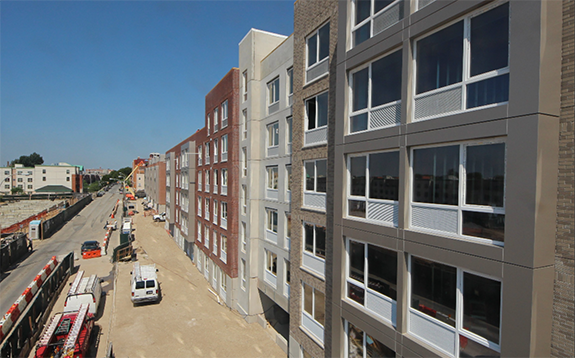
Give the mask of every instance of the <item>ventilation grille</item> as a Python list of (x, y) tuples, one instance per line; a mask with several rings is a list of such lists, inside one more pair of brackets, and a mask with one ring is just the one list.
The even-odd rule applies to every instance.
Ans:
[(221, 154), (221, 161), (224, 162), (228, 160), (228, 152), (225, 152)]
[(403, 15), (403, 1), (401, 1), (396, 4), (392, 6), (378, 15), (373, 19), (373, 36), (374, 36), (388, 28), (402, 19)]
[(222, 186), (220, 189), (221, 196), (222, 195), (227, 195), (228, 190), (226, 189), (229, 187), (225, 186)]
[(436, 115), (459, 111), (461, 110), (462, 104), (462, 87), (457, 87), (451, 89), (423, 96), (415, 99), (415, 111), (414, 120), (419, 120)]
[(375, 294), (369, 290), (366, 290), (365, 303), (366, 308), (380, 316), (395, 325), (396, 321), (396, 302), (388, 298), (386, 299), (380, 296)]
[(375, 129), (393, 126), (399, 125), (401, 118), (401, 101), (399, 103), (375, 110), (371, 111), (370, 124), (371, 129)]
[(395, 203), (392, 204), (390, 203), (368, 202), (368, 219), (386, 223), (391, 225), (397, 226), (398, 220), (398, 205)]
[(278, 111), (279, 109), (279, 102), (277, 102), (268, 107), (268, 114), (272, 114)]
[(224, 128), (228, 126), (228, 119), (226, 118), (227, 119), (223, 119), (222, 122), (222, 128)]
[(319, 208), (325, 210), (326, 206), (326, 198), (325, 194), (304, 193), (304, 206), (308, 207)]
[(455, 333), (450, 329), (431, 318), (425, 317), (424, 315), (410, 309), (409, 316), (409, 331), (419, 338), (440, 349), (452, 356), (454, 355), (455, 345)]
[(278, 156), (279, 152), (279, 148), (276, 146), (274, 147), (268, 147), (267, 150), (267, 155), (268, 157), (273, 156)]
[(305, 133), (305, 145), (309, 145), (317, 143), (322, 143), (327, 141), (327, 127), (325, 127), (320, 129), (311, 131)]
[(419, 0), (418, 3), (418, 10), (422, 9), (423, 8), (429, 4), (435, 1), (436, 0)]
[(306, 80), (308, 83), (328, 72), (329, 62), (329, 60), (325, 60), (325, 61), (319, 64), (306, 72)]
[(458, 226), (458, 214), (457, 210), (450, 210), (435, 208), (412, 206), (412, 226), (427, 229), (441, 231), (456, 234)]

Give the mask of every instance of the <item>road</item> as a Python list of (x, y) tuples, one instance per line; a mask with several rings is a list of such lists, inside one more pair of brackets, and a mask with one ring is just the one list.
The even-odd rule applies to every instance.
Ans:
[(122, 197), (115, 187), (102, 197), (96, 198), (50, 238), (42, 241), (34, 241), (34, 249), (32, 253), (15, 267), (5, 273), (0, 282), (0, 316), (5, 313), (33, 280), (38, 273), (48, 262), (52, 256), (62, 256), (74, 251), (79, 255), (82, 242), (89, 240), (96, 240), (101, 242), (103, 238), (103, 227), (111, 212), (116, 201)]

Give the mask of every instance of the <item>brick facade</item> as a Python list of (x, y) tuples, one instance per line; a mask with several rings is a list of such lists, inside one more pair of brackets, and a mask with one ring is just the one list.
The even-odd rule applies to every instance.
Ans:
[(575, 319), (574, 312), (575, 271), (574, 264), (574, 238), (575, 234), (574, 221), (574, 165), (575, 161), (574, 150), (574, 110), (575, 74), (574, 69), (575, 59), (574, 40), (575, 29), (574, 25), (575, 3), (569, 0), (563, 0), (562, 54), (561, 83), (561, 105), (559, 143), (559, 160), (556, 245), (555, 254), (555, 277), (553, 309), (553, 325), (551, 354), (555, 357), (570, 357), (575, 356), (574, 341), (575, 343), (574, 324)]

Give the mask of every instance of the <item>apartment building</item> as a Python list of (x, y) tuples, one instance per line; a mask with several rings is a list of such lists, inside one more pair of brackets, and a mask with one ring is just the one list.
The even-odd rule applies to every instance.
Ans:
[(235, 308), (236, 292), (239, 287), (238, 280), (238, 224), (239, 188), (238, 184), (239, 164), (239, 152), (233, 148), (239, 148), (239, 125), (238, 116), (239, 70), (233, 67), (205, 97), (205, 112), (206, 118), (205, 137), (188, 150), (195, 149), (197, 154), (197, 190), (194, 190), (196, 207), (194, 212), (189, 211), (189, 216), (195, 215), (196, 225), (190, 228), (195, 234), (195, 251), (194, 260), (199, 271), (203, 273), (206, 279), (227, 306)]
[(318, 357), (328, 356), (330, 340), (328, 316), (330, 303), (325, 297), (330, 288), (330, 277), (332, 236), (330, 223), (333, 219), (333, 196), (326, 193), (333, 193), (333, 147), (335, 112), (336, 48), (338, 32), (338, 3), (334, 1), (300, 0), (294, 4), (293, 122), (291, 204), (291, 275), (289, 357), (311, 356)]
[[(145, 190), (145, 171), (147, 164), (147, 159), (137, 157), (139, 158), (133, 160), (132, 169), (136, 169), (133, 173), (131, 179), (132, 184), (132, 188), (136, 191), (141, 190)], [(139, 166), (137, 169), (135, 167)]]
[(166, 194), (166, 175), (165, 154), (155, 153), (150, 153), (148, 160), (148, 164), (145, 169), (144, 180), (145, 181), (146, 195), (148, 202), (154, 210), (156, 210), (158, 213), (165, 212)]
[(249, 322), (256, 320), (263, 326), (271, 326), (277, 331), (276, 341), (287, 353), (289, 332), (290, 260), (289, 254), (290, 242), (290, 206), (291, 196), (290, 187), (291, 165), (291, 108), (293, 93), (293, 38), (252, 29), (239, 44), (240, 66), (242, 81), (241, 107), (243, 131), (240, 142), (241, 152), (246, 157), (240, 172), (240, 230), (241, 242), (239, 254), (242, 283), (237, 309), (244, 314)]
[(37, 165), (34, 167), (25, 167), (21, 164), (17, 164), (13, 167), (4, 167), (0, 168), (1, 182), (0, 193), (11, 194), (11, 189), (17, 187), (22, 189), (26, 193), (32, 193), (63, 192), (67, 191), (72, 192), (82, 192), (83, 184), (81, 167), (68, 164), (69, 163), (60, 162), (54, 165)]
[[(339, 3), (336, 108), (335, 112), (333, 214), (333, 251), (326, 293), (321, 279), (313, 289), (325, 292), (331, 307), (326, 307), (325, 356), (357, 357), (370, 356), (526, 357), (551, 355), (552, 326), (565, 333), (565, 326), (553, 322), (553, 284), (566, 279), (555, 273), (555, 243), (559, 146), (561, 43), (561, 1), (396, 1), (348, 1)], [(557, 335), (555, 355), (573, 343)], [(556, 312), (568, 300), (564, 297), (556, 299)], [(294, 129), (297, 135), (297, 110), (294, 106)]]

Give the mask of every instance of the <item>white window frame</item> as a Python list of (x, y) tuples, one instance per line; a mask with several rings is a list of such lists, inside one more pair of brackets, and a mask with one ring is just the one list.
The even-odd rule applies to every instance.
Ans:
[(222, 129), (227, 127), (228, 125), (228, 100), (226, 100), (221, 104), (222, 110), (221, 114), (222, 116), (222, 120), (221, 127)]
[(213, 255), (217, 257), (218, 255), (218, 234), (216, 230), (213, 230), (213, 240), (212, 251)]
[(246, 185), (242, 185), (241, 188), (241, 198), (242, 212), (245, 214), (247, 214), (247, 189)]
[(242, 85), (243, 99), (244, 103), (247, 99), (248, 95), (248, 75), (247, 70), (244, 70), (242, 74)]
[(204, 190), (205, 192), (209, 192), (210, 190), (210, 178), (211, 174), (210, 170), (206, 170), (205, 173), (205, 183)]
[[(499, 282), (501, 283), (500, 302), (499, 342), (501, 342), (503, 314), (503, 298), (504, 284), (501, 278), (488, 275), (467, 269), (461, 268), (454, 265), (415, 255), (408, 254), (408, 281), (407, 288), (408, 302), (412, 302), (412, 261), (415, 256), (425, 260), (452, 267), (456, 269), (456, 288), (455, 327), (446, 324), (438, 320), (431, 316), (423, 314), (429, 319), (439, 322), (443, 326), (448, 327), (455, 335), (456, 344), (455, 345), (455, 356), (459, 357), (459, 335), (460, 335), (490, 349), (500, 353), (501, 351), (501, 345), (491, 341), (473, 332), (467, 330), (463, 327), (464, 297), (463, 292), (464, 274), (467, 273), (479, 277)], [(411, 315), (422, 313), (411, 307), (411, 304), (408, 304), (408, 314)], [(417, 335), (411, 332), (408, 324), (408, 331), (412, 334), (417, 337)]]
[(214, 199), (213, 200), (213, 221), (214, 225), (217, 225), (218, 223), (218, 210), (219, 204), (218, 200)]
[[(306, 37), (306, 55), (305, 59), (306, 71), (310, 70), (326, 61), (329, 61), (329, 47), (328, 50), (328, 56), (322, 59), (319, 59), (320, 53), (320, 44), (319, 31), (326, 26), (330, 27), (330, 22), (327, 22), (318, 27), (319, 28)], [(309, 40), (314, 37), (317, 37), (316, 46), (316, 55), (315, 62), (309, 66)], [(330, 41), (328, 38), (328, 48), (330, 45)], [(330, 30), (330, 38), (331, 36), (331, 27)], [(324, 75), (317, 77), (320, 78), (324, 76)]]
[[(273, 166), (270, 166), (266, 167), (267, 178), (266, 182), (266, 186), (267, 190), (273, 190), (277, 191), (279, 186), (279, 169), (277, 165)], [(274, 176), (274, 172), (275, 174), (275, 179)]]
[(219, 129), (219, 109), (217, 106), (214, 110), (214, 131), (212, 132), (216, 133)]
[(272, 123), (271, 123), (266, 126), (267, 132), (267, 147), (270, 148), (274, 148), (279, 146), (279, 122), (277, 121)]
[(384, 31), (385, 29), (375, 34), (373, 28), (373, 22), (374, 18), (382, 14), (393, 6), (404, 1), (402, 0), (397, 0), (391, 3), (374, 14), (375, 9), (373, 0), (371, 0), (370, 7), (370, 15), (366, 19), (362, 20), (359, 24), (355, 24), (356, 5), (356, 1), (354, 0), (351, 7), (351, 15), (350, 19), (352, 20), (350, 36), (350, 49), (358, 45), (354, 41), (354, 32), (359, 29), (365, 25), (369, 22), (370, 24), (370, 34), (369, 39), (380, 33)]
[(227, 162), (228, 160), (228, 135), (226, 134), (221, 137), (221, 162)]
[[(414, 147), (410, 148), (410, 159), (409, 202), (409, 227), (413, 230), (437, 233), (445, 237), (445, 232), (417, 227), (413, 227), (412, 222), (412, 214), (414, 206), (430, 208), (439, 210), (452, 209), (457, 211), (458, 225), (456, 234), (449, 233), (449, 235), (469, 240), (504, 247), (504, 241), (497, 241), (480, 237), (463, 235), (462, 231), (463, 225), (462, 211), (467, 211), (494, 214), (505, 215), (506, 189), (506, 180), (507, 174), (506, 169), (507, 165), (505, 164), (503, 195), (503, 207), (496, 207), (470, 204), (466, 204), (466, 191), (467, 179), (466, 158), (467, 148), (475, 146), (505, 143), (505, 149), (504, 153), (505, 157), (504, 162), (507, 163), (507, 146), (504, 138), (493, 138), (485, 140), (447, 143), (439, 145), (430, 145)], [(420, 149), (431, 148), (435, 148), (459, 145), (459, 168), (458, 205), (440, 204), (417, 202), (413, 201), (414, 182), (413, 161), (414, 151)]]
[(221, 187), (220, 194), (225, 196), (227, 195), (228, 177), (228, 169), (226, 168), (222, 168), (221, 171)]
[(204, 228), (204, 246), (209, 249), (210, 243), (210, 230), (208, 225), (205, 225)]
[[(302, 288), (301, 286), (302, 292), (301, 306), (302, 322), (302, 327), (306, 328), (305, 327), (303, 321), (303, 316), (311, 320), (321, 328), (322, 332), (322, 337), (318, 337), (307, 329), (306, 332), (310, 332), (312, 334), (317, 338), (323, 343), (324, 339), (323, 334), (324, 336), (324, 330), (325, 328), (323, 324), (315, 319), (316, 313), (316, 309), (317, 303), (316, 305), (317, 298), (316, 291), (321, 291), (306, 283), (302, 281)], [(311, 288), (311, 292), (312, 312), (307, 312), (305, 306), (305, 286)], [(323, 306), (325, 311), (326, 306), (325, 299), (325, 293), (322, 293), (324, 297), (324, 302)], [(324, 323), (325, 321), (326, 311), (323, 312), (324, 318)]]
[[(313, 223), (304, 221), (302, 225), (303, 238), (302, 243), (303, 247), (301, 248), (303, 253), (314, 257), (321, 261), (325, 262), (327, 258), (326, 253), (327, 255), (327, 227), (323, 225)], [(323, 258), (320, 256), (316, 255), (317, 244), (316, 239), (316, 227), (322, 227), (325, 229), (326, 233), (325, 243), (326, 247), (324, 247), (326, 254), (324, 254), (325, 258)], [(314, 230), (313, 231), (313, 252), (306, 251), (306, 234), (305, 227), (306, 223), (308, 225), (312, 225)]]
[(247, 147), (242, 147), (242, 177), (247, 177), (248, 172), (247, 153)]
[(205, 145), (205, 165), (210, 164), (210, 142), (206, 142)]
[(209, 222), (210, 218), (210, 200), (207, 196), (205, 199), (204, 197), (204, 219), (208, 220)]
[(293, 95), (293, 67), (291, 67), (287, 69), (286, 74), (287, 81), (286, 82), (287, 88), (286, 92), (288, 95), (288, 101)]
[[(220, 203), (221, 207), (221, 218), (222, 220), (220, 222), (222, 228), (227, 229), (228, 210), (228, 207), (227, 202), (223, 202), (223, 201)], [(224, 227), (224, 219), (226, 223)]]
[[(207, 117), (207, 122), (206, 126), (207, 136), (211, 135), (210, 134), (210, 130), (211, 122), (210, 115), (208, 112)], [(209, 158), (209, 153), (208, 156)]]
[(214, 152), (214, 158), (213, 163), (217, 163), (219, 158), (219, 142), (218, 138), (216, 138), (213, 140)]
[(244, 254), (247, 250), (247, 226), (245, 222), (241, 222), (240, 231), (240, 236), (242, 245), (241, 249)]
[[(266, 230), (272, 232), (276, 234), (278, 233), (279, 219), (278, 215), (278, 211), (274, 209), (266, 208)], [(276, 227), (274, 231), (274, 226), (273, 221), (274, 215), (275, 217)]]
[[(348, 105), (349, 111), (347, 125), (347, 133), (351, 135), (379, 129), (383, 128), (387, 128), (400, 125), (400, 123), (391, 126), (375, 127), (372, 126), (372, 113), (385, 108), (395, 106), (400, 106), (402, 101), (400, 96), (399, 100), (389, 102), (372, 107), (372, 64), (386, 57), (402, 51), (401, 49), (394, 49), (394, 50), (376, 58), (368, 63), (355, 68), (349, 72), (348, 77), (349, 88), (348, 95)], [(367, 107), (359, 110), (353, 111), (353, 98), (354, 88), (353, 75), (360, 71), (365, 70), (363, 69), (368, 68), (368, 78)], [(365, 113), (367, 113), (368, 117), (367, 122), (367, 129), (352, 132), (352, 125), (351, 118)]]
[(243, 139), (247, 139), (248, 132), (247, 127), (248, 129), (248, 124), (247, 109), (243, 109), (242, 112), (242, 125)]
[(198, 183), (197, 190), (199, 191), (203, 191), (203, 173), (202, 171), (198, 171)]
[[(328, 117), (325, 125), (319, 126), (318, 123), (318, 116), (319, 112), (318, 108), (318, 102), (317, 98), (321, 95), (325, 94), (328, 92), (323, 92), (308, 98), (304, 100), (305, 118), (305, 126), (304, 128), (305, 132), (311, 132), (316, 131), (323, 128), (327, 128), (329, 121), (329, 94), (327, 104), (326, 113), (328, 113)], [(307, 106), (307, 102), (311, 100), (314, 99), (316, 103), (315, 119), (314, 120), (316, 124), (315, 128), (311, 129), (307, 129), (309, 128), (309, 122)]]
[(280, 93), (280, 80), (279, 76), (272, 80), (267, 83), (267, 101), (268, 107), (269, 107), (277, 103), (279, 103)]
[(246, 262), (242, 257), (240, 266), (241, 284), (241, 289), (245, 291), (247, 283), (247, 271)]
[[(425, 117), (415, 119), (415, 111), (412, 111), (412, 121), (423, 121), (457, 113), (467, 112), (505, 105), (509, 102), (508, 101), (495, 103), (469, 108), (467, 108), (467, 87), (474, 83), (510, 73), (509, 69), (511, 52), (512, 51), (508, 50), (508, 59), (506, 67), (494, 70), (470, 77), (471, 46), (470, 33), (471, 19), (508, 2), (509, 1), (496, 1), (486, 6), (463, 17), (458, 18), (414, 40), (413, 45), (413, 56), (412, 61), (413, 71), (412, 80), (413, 84), (412, 89), (412, 108), (415, 108), (415, 101), (420, 98), (428, 96), (461, 87), (462, 91), (461, 96), (461, 105), (459, 110), (447, 112)], [(464, 43), (463, 50), (463, 59), (462, 80), (459, 82), (431, 90), (418, 94), (416, 93), (417, 69), (417, 46), (419, 41), (428, 37), (459, 22), (464, 20), (463, 29), (463, 39)], [(511, 10), (509, 15), (511, 16)]]
[[(304, 184), (303, 182), (304, 188), (304, 192), (314, 193), (319, 194), (324, 194), (324, 196), (327, 192), (327, 159), (316, 159), (314, 160), (310, 160), (304, 161)], [(317, 162), (319, 162), (320, 161), (325, 161), (326, 163), (326, 192), (321, 192), (317, 191), (318, 187), (317, 180), (318, 179), (317, 172)], [(311, 162), (315, 163), (314, 164), (314, 189), (312, 190), (308, 190), (307, 188), (307, 184), (305, 179), (307, 175), (307, 171), (306, 164)]]
[(227, 263), (227, 236), (222, 234), (223, 235), (220, 235), (221, 240), (220, 251), (221, 249), (220, 256), (220, 260), (224, 261), (223, 262)]
[[(269, 250), (265, 249), (266, 255), (266, 263), (265, 270), (277, 278), (277, 254), (276, 254)], [(273, 264), (275, 260), (275, 271), (274, 273), (274, 268)]]
[(200, 166), (202, 165), (203, 147), (204, 146), (200, 145), (197, 148), (197, 154), (198, 162), (198, 166)]

